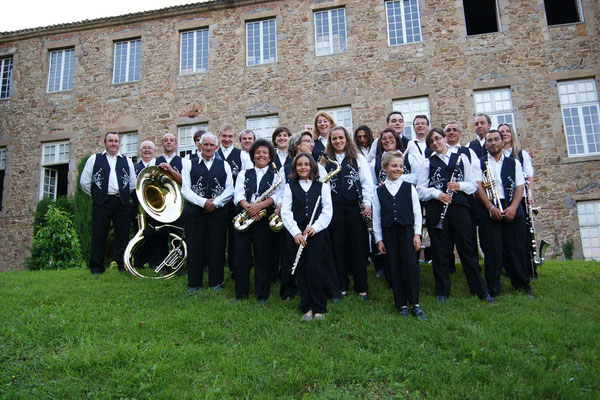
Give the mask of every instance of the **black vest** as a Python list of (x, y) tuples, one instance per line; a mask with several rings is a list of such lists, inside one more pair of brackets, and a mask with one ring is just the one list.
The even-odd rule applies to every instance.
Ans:
[(377, 180), (377, 184), (384, 182), (387, 177), (385, 172), (383, 171), (382, 166), (382, 156), (378, 156), (375, 160), (375, 168), (374, 166), (375, 173)]
[[(108, 198), (108, 187), (110, 170), (110, 166), (107, 159), (107, 154), (96, 154), (95, 162), (93, 167), (92, 176), (91, 192), (93, 205), (102, 205)], [(126, 156), (117, 156), (116, 167), (116, 173), (119, 190), (119, 194), (122, 204), (128, 205), (130, 201), (130, 172), (128, 162)]]
[(471, 153), (469, 148), (464, 146), (459, 146), (458, 151), (459, 154), (465, 154), (467, 157), (470, 163), (472, 163), (471, 157)]
[(137, 177), (140, 173), (145, 167), (143, 161), (140, 161), (134, 165), (134, 169)]
[[(452, 153), (450, 156), (449, 165), (447, 165), (435, 154), (429, 157), (430, 166), (429, 167), (429, 187), (433, 187), (445, 193), (447, 189), (447, 183), (451, 180), (452, 174), (455, 170), (455, 181), (460, 182), (464, 181), (464, 167), (459, 153)], [(453, 193), (452, 204), (468, 206), (468, 196), (463, 191)]]
[(312, 153), (312, 155), (316, 162), (318, 163), (321, 158), (323, 153), (325, 149), (325, 147), (319, 139), (318, 139), (314, 141), (314, 147)]
[(219, 148), (217, 152), (219, 157), (224, 160), (228, 162), (232, 171), (232, 175), (234, 179), (234, 182), (242, 168), (241, 155), (241, 150), (234, 147), (227, 158), (225, 158), (222, 148)]
[[(274, 159), (273, 157), (273, 162), (275, 163), (278, 170), (282, 167), (281, 162), (276, 152)], [(283, 165), (287, 165), (292, 163), (293, 159), (288, 154)]]
[[(295, 180), (290, 180), (289, 184), (292, 195), (292, 210), (294, 219), (298, 225), (308, 225), (309, 222), (318, 197), (321, 195), (322, 183), (318, 181), (314, 181), (307, 192), (303, 190), (299, 182)], [(322, 201), (316, 210), (314, 221), (316, 221), (321, 213), (322, 207)]]
[(288, 183), (290, 181), (289, 176), (291, 173), (291, 164), (285, 164), (283, 168), (284, 168), (284, 181), (282, 184)]
[(377, 194), (381, 207), (381, 226), (386, 228), (391, 227), (395, 222), (403, 226), (412, 226), (414, 223), (414, 216), (412, 206), (412, 201), (411, 184), (406, 182), (402, 182), (400, 188), (395, 196), (392, 196), (386, 186), (382, 185), (377, 188)]
[(419, 147), (417, 143), (419, 141), (415, 140), (414, 139), (415, 145), (420, 154), (425, 156), (423, 157), (427, 158), (430, 157), (433, 153), (433, 152), (430, 148), (426, 146), (424, 154), (420, 147)]
[[(521, 150), (519, 150), (518, 154), (518, 158), (521, 164), (523, 165), (523, 151)], [(510, 153), (509, 157), (514, 159), (514, 149), (511, 149), (511, 153)]]
[[(345, 157), (341, 164), (341, 171), (330, 180), (330, 184), (332, 195), (332, 201), (335, 202), (349, 204), (357, 203), (359, 196), (362, 197), (362, 186), (361, 186), (359, 170), (357, 161), (355, 160), (349, 163)], [(335, 169), (335, 165), (328, 163), (325, 167), (328, 173)]]
[[(512, 202), (514, 195), (514, 191), (516, 187), (516, 182), (515, 178), (516, 172), (516, 162), (514, 158), (504, 157), (500, 173), (502, 184), (504, 191), (505, 198), (504, 202), (506, 206), (509, 206)], [(480, 158), (482, 171), (484, 175), (488, 167), (487, 156)], [(520, 202), (515, 215), (518, 216), (524, 214), (521, 204)]]
[(482, 147), (477, 138), (469, 143), (468, 147), (473, 150), (478, 158), (479, 158), (483, 157), (487, 155), (487, 149), (484, 147)]
[(246, 170), (245, 175), (244, 189), (245, 197), (247, 202), (251, 202), (252, 196), (254, 193), (258, 197), (263, 193), (269, 189), (273, 182), (275, 173), (274, 175), (273, 169), (269, 167), (257, 187), (257, 177), (256, 170), (253, 168)]
[[(176, 155), (171, 160), (170, 165), (177, 173), (181, 174), (182, 172), (182, 160), (180, 156)], [(160, 157), (156, 158), (155, 165), (159, 165), (164, 162), (166, 162), (164, 155), (160, 156)]]
[[(198, 162), (196, 157), (195, 162), (191, 162), (190, 179), (191, 188), (194, 193), (201, 197), (209, 199), (214, 199), (223, 193), (226, 187), (227, 174), (225, 168), (223, 160), (215, 158), (210, 170), (208, 170), (204, 162)], [(187, 201), (184, 208), (189, 211), (196, 207), (196, 206)]]

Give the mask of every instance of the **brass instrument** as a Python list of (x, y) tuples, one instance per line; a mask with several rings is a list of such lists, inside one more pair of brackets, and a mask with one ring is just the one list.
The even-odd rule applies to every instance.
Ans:
[[(138, 212), (138, 233), (129, 241), (124, 254), (124, 267), (131, 274), (137, 277), (155, 279), (167, 279), (173, 277), (185, 264), (187, 248), (183, 238), (183, 229), (170, 223), (178, 219), (182, 213), (184, 204), (179, 185), (164, 172), (156, 166), (150, 166), (143, 169), (138, 176), (136, 184), (136, 193), (139, 201)], [(152, 271), (156, 275), (146, 275), (134, 267), (134, 261), (133, 257), (136, 251), (142, 244), (144, 240), (144, 232), (148, 227), (146, 217), (146, 213), (154, 219), (166, 224), (151, 228), (156, 230), (165, 229), (170, 229), (170, 252), (160, 264)], [(172, 232), (177, 230), (178, 234)]]
[(488, 198), (494, 206), (498, 208), (501, 213), (505, 213), (499, 197), (498, 190), (492, 172), (488, 166), (483, 174), (482, 179), (482, 185), (485, 190), (486, 194)]
[[(281, 216), (274, 213), (269, 218), (269, 226), (272, 231), (276, 233), (280, 231), (283, 227), (283, 222)], [(324, 177), (321, 180), (322, 183), (325, 183), (332, 179), (335, 175), (341, 171), (341, 165), (336, 161), (332, 160), (327, 156), (323, 153), (328, 163), (332, 163), (332, 164), (336, 165), (336, 168), (330, 172)]]
[[(448, 204), (444, 204), (444, 205), (438, 224), (436, 225), (436, 229), (443, 229), (443, 223), (450, 203), (446, 203)], [(456, 182), (456, 178), (455, 173), (456, 175), (456, 169), (455, 169), (452, 174), (449, 182)], [(446, 192), (450, 197), (452, 199), (454, 193), (455, 192), (451, 190), (447, 190)]]
[[(240, 213), (234, 217), (233, 222), (235, 229), (240, 232), (244, 232), (248, 230), (251, 225), (256, 221), (250, 217), (246, 210), (245, 210)], [(282, 178), (279, 173), (275, 164), (271, 163), (275, 173), (275, 177), (272, 184), (260, 197), (255, 200), (253, 204), (259, 203), (265, 200), (274, 192), (278, 185), (282, 182)], [(259, 214), (260, 218), (264, 218), (267, 213), (266, 209), (262, 209)], [(258, 187), (259, 182), (257, 182)]]
[(544, 254), (550, 244), (541, 238), (539, 249), (537, 247), (537, 241), (535, 227), (535, 217), (539, 212), (540, 208), (538, 207), (533, 208), (530, 202), (531, 198), (531, 192), (528, 181), (526, 176), (524, 176), (524, 199), (527, 223), (531, 237), (531, 242), (530, 246), (532, 275), (535, 275), (536, 267), (542, 264), (544, 260)]
[[(305, 247), (304, 245), (300, 245), (297, 251), (293, 265), (291, 271), (291, 275), (294, 275), (300, 259), (304, 248)], [(308, 226), (311, 226), (314, 222), (315, 215), (321, 201), (321, 196), (319, 196), (316, 201), (315, 204), (311, 217), (309, 221)], [(305, 240), (309, 239), (307, 235), (303, 235), (304, 240)]]

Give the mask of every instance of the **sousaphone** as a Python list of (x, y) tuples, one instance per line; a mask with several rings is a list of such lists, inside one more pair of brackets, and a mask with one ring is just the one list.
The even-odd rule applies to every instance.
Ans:
[[(150, 166), (143, 169), (137, 177), (136, 192), (139, 201), (138, 212), (138, 233), (129, 241), (124, 254), (124, 266), (129, 273), (137, 277), (155, 279), (167, 279), (173, 277), (185, 264), (187, 248), (183, 238), (183, 228), (170, 224), (178, 219), (182, 213), (184, 204), (179, 185), (170, 177), (156, 166)], [(153, 229), (157, 231), (165, 229), (169, 230), (169, 253), (161, 263), (155, 268), (136, 268), (134, 261), (134, 255), (145, 240), (143, 232), (148, 229)], [(148, 226), (147, 215), (164, 224), (154, 227)]]

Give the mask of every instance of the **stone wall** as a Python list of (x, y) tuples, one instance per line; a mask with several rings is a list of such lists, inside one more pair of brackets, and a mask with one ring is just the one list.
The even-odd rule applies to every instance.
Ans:
[[(380, 131), (394, 100), (418, 96), (429, 96), (433, 128), (454, 119), (463, 126), (463, 144), (474, 138), (474, 89), (510, 87), (517, 126), (524, 148), (530, 151), (534, 160), (537, 204), (541, 206), (537, 229), (553, 245), (549, 252), (560, 253), (560, 245), (567, 237), (576, 240), (576, 257), (582, 256), (575, 200), (600, 198), (600, 156), (568, 158), (556, 84), (563, 79), (594, 78), (598, 85), (600, 52), (599, 9), (598, 2), (582, 0), (585, 22), (548, 28), (542, 1), (523, 2), (498, 0), (502, 28), (500, 32), (467, 37), (461, 0), (419, 0), (423, 41), (412, 44), (388, 47), (384, 0), (240, 1), (218, 1), (135, 15), (28, 31), (0, 34), (0, 55), (13, 54), (14, 62), (12, 98), (0, 101), (0, 146), (8, 146), (3, 206), (0, 217), (0, 270), (20, 269), (31, 238), (32, 211), (39, 197), (41, 143), (63, 139), (70, 139), (69, 189), (74, 192), (76, 164), (85, 154), (101, 150), (102, 135), (109, 130), (139, 132), (138, 143), (147, 138), (156, 142), (166, 132), (176, 133), (178, 126), (207, 121), (211, 130), (228, 121), (241, 130), (248, 116), (278, 111), (280, 123), (296, 131), (309, 122), (318, 108), (351, 105), (354, 126), (364, 123)], [(348, 49), (346, 53), (315, 57), (313, 10), (343, 5), (346, 10)], [(245, 63), (245, 21), (275, 16), (277, 28), (277, 63), (247, 67)], [(209, 26), (209, 61), (208, 72), (179, 76), (179, 30)], [(113, 40), (142, 37), (141, 80), (137, 82), (111, 85)], [(46, 94), (48, 50), (68, 46), (75, 47), (75, 69), (73, 91)]]

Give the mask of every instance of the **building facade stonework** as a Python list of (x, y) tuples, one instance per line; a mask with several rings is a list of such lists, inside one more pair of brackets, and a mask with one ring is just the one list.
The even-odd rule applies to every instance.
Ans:
[[(432, 128), (457, 120), (463, 129), (462, 144), (475, 138), (473, 123), (477, 105), (476, 94), (508, 88), (515, 126), (523, 145), (533, 156), (536, 203), (542, 209), (537, 218), (538, 235), (552, 243), (548, 254), (561, 255), (561, 244), (570, 237), (575, 243), (575, 257), (584, 257), (577, 204), (600, 201), (600, 142), (596, 151), (589, 142), (583, 154), (569, 154), (559, 94), (560, 82), (593, 82), (597, 103), (600, 78), (600, 7), (597, 1), (583, 0), (576, 2), (582, 20), (578, 22), (550, 26), (545, 17), (544, 0), (522, 1), (496, 0), (497, 32), (467, 35), (463, 0), (416, 0), (420, 40), (397, 45), (389, 45), (389, 2), (382, 0), (315, 0), (300, 1), (216, 0), (207, 2), (109, 18), (0, 34), (0, 59), (12, 59), (10, 96), (0, 100), (0, 148), (5, 154), (0, 237), (0, 270), (21, 269), (32, 239), (33, 211), (52, 174), (44, 169), (47, 144), (68, 143), (68, 173), (63, 169), (58, 174), (66, 174), (68, 193), (75, 191), (77, 163), (87, 154), (101, 151), (103, 134), (111, 130), (136, 136), (138, 144), (147, 139), (157, 143), (165, 132), (177, 133), (186, 126), (205, 125), (213, 132), (226, 121), (234, 124), (238, 130), (244, 129), (252, 118), (273, 117), (295, 133), (311, 122), (318, 109), (349, 108), (353, 127), (366, 123), (376, 131), (383, 129), (386, 114), (407, 99), (427, 99)], [(323, 45), (315, 39), (316, 12), (343, 9), (346, 44), (341, 51), (326, 55), (316, 55)], [(276, 55), (257, 65), (248, 65), (248, 23), (274, 19)], [(206, 69), (195, 73), (181, 74), (182, 32), (208, 28), (208, 56)], [(115, 42), (140, 39), (139, 79), (123, 83), (114, 83)], [(63, 49), (73, 49), (72, 90), (48, 91), (50, 53)], [(332, 29), (328, 39), (339, 44), (340, 33)], [(333, 13), (327, 13), (330, 28), (334, 25)]]

